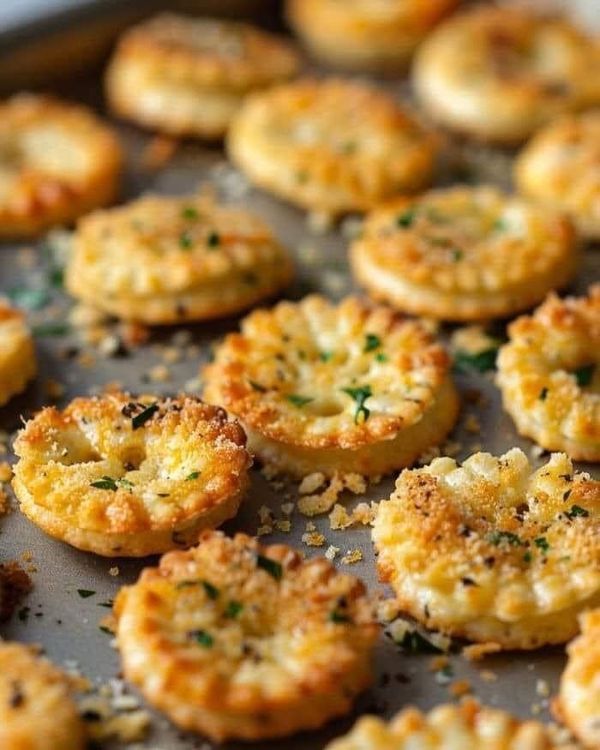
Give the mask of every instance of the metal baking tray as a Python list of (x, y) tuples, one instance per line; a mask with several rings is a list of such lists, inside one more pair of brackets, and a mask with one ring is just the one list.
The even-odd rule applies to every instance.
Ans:
[[(0, 629), (3, 638), (42, 644), (50, 657), (59, 664), (77, 668), (95, 683), (103, 683), (119, 675), (118, 655), (110, 645), (111, 638), (98, 627), (107, 612), (101, 605), (114, 597), (120, 586), (134, 582), (143, 566), (156, 564), (156, 557), (144, 560), (106, 559), (83, 553), (47, 537), (15, 509), (0, 520), (0, 561), (29, 558), (34, 588), (15, 617)], [(196, 143), (183, 143), (163, 169), (150, 173), (140, 169), (142, 155), (152, 136), (122, 123), (115, 123), (126, 149), (128, 162), (121, 199), (126, 200), (145, 192), (184, 194), (208, 182), (227, 199), (240, 203), (264, 217), (297, 259), (297, 278), (286, 296), (296, 299), (313, 290), (338, 299), (353, 289), (346, 258), (347, 240), (340, 226), (316, 232), (302, 212), (246, 184), (227, 163), (221, 149)], [(171, 342), (178, 328), (154, 329), (147, 344), (130, 353), (104, 357), (96, 350), (82, 347), (74, 334), (38, 337), (39, 376), (27, 391), (0, 411), (0, 431), (13, 432), (24, 417), (49, 402), (46, 385), (50, 379), (62, 383), (65, 391), (58, 404), (80, 394), (95, 392), (104, 384), (117, 381), (133, 392), (175, 393), (196, 378), (201, 364), (208, 359), (212, 343), (238, 326), (238, 318), (185, 327), (193, 345), (181, 361), (168, 365), (169, 381), (148, 383), (148, 372), (162, 361), (160, 347)], [(315, 732), (260, 745), (288, 750), (319, 750), (332, 738), (347, 731), (358, 715), (370, 711), (388, 717), (409, 703), (425, 709), (452, 699), (447, 681), (430, 670), (431, 655), (406, 653), (382, 633), (375, 656), (375, 683), (358, 701), (354, 713)], [(474, 695), (488, 704), (510, 710), (523, 717), (549, 718), (548, 705), (564, 662), (564, 649), (554, 648), (527, 653), (492, 656), (479, 663), (469, 663), (457, 651), (450, 656), (454, 680), (468, 679)], [(509, 417), (503, 413), (491, 373), (456, 374), (461, 392), (478, 389), (484, 397), (479, 407), (465, 403), (461, 419), (451, 438), (461, 446), (456, 456), (464, 458), (480, 446), (496, 455), (516, 445), (531, 453), (532, 443), (518, 437)], [(345, 570), (363, 578), (371, 590), (385, 592), (377, 582), (368, 526), (333, 532), (326, 516), (308, 519), (294, 511), (291, 533), (276, 532), (262, 538), (266, 542), (283, 542), (300, 548), (309, 556), (323, 553), (329, 544), (341, 549), (335, 561)], [(468, 179), (510, 185), (511, 153), (448, 140), (439, 183)], [(26, 289), (46, 289), (55, 269), (42, 241), (25, 245), (7, 244), (1, 248), (0, 293)], [(294, 489), (276, 490), (254, 469), (251, 488), (238, 516), (224, 526), (225, 531), (255, 533), (260, 523), (257, 510), (265, 504), (281, 519), (280, 507)], [(154, 714), (151, 735), (141, 747), (157, 750), (183, 750), (212, 747), (202, 739), (178, 731), (164, 717)], [(99, 77), (95, 76), (78, 84), (72, 83), (57, 92), (87, 102), (103, 112)], [(29, 313), (34, 324), (63, 319), (70, 302), (60, 289), (51, 288), (51, 305)], [(587, 246), (582, 267), (572, 291), (582, 293), (590, 283), (600, 280), (600, 252)], [(386, 478), (363, 496), (343, 498), (350, 508), (359, 501), (380, 499), (389, 495), (395, 478)], [(300, 540), (310, 519), (326, 538), (325, 548), (306, 547)], [(351, 565), (340, 562), (345, 552), (360, 548), (364, 559)], [(481, 434), (471, 434), (465, 427), (465, 419), (473, 413), (481, 423)], [(402, 97), (405, 93), (400, 83), (386, 83)], [(77, 356), (75, 349), (92, 354), (90, 362)], [(78, 594), (78, 588), (96, 592), (85, 599)], [(598, 476), (597, 468), (580, 465), (584, 469)], [(447, 337), (452, 328), (444, 326), (441, 333)], [(232, 742), (227, 748), (243, 747)]]

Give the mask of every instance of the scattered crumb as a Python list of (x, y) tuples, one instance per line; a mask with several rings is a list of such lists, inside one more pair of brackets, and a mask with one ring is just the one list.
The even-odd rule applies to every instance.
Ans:
[(487, 642), (485, 643), (476, 643), (465, 646), (462, 650), (463, 657), (469, 661), (477, 661), (482, 659), (491, 654), (497, 653), (502, 650), (500, 644), (492, 642)]
[(116, 566), (109, 568), (109, 575), (115, 577), (119, 575), (120, 573), (120, 571), (118, 567)]
[(466, 431), (472, 434), (480, 434), (481, 430), (481, 425), (479, 421), (475, 415), (469, 414), (466, 418), (464, 424)]
[(141, 708), (138, 699), (131, 695), (123, 694), (108, 696), (101, 689), (100, 694), (96, 693), (83, 697), (80, 702), (79, 709), (86, 726), (90, 739), (94, 742), (113, 740), (126, 744), (141, 741), (145, 739), (151, 724), (150, 714)]
[(264, 525), (272, 522), (273, 516), (272, 509), (265, 505), (263, 505), (258, 508), (257, 514), (259, 518), (260, 523)]
[(317, 531), (310, 531), (302, 534), (302, 542), (308, 546), (315, 547), (319, 547), (323, 546), (326, 542), (325, 536), (321, 533)]
[(363, 555), (361, 550), (357, 548), (346, 551), (348, 552), (341, 558), (341, 562), (345, 564), (353, 564), (357, 563), (363, 559)]
[(284, 515), (291, 515), (293, 512), (295, 505), (295, 504), (291, 502), (289, 503), (285, 503), (281, 505), (281, 510)]
[(319, 235), (325, 234), (327, 232), (332, 229), (334, 222), (334, 217), (330, 214), (326, 212), (312, 211), (306, 215), (306, 222), (309, 230), (312, 234)]
[(279, 519), (274, 522), (275, 529), (284, 533), (289, 533), (291, 530), (291, 522), (286, 519)]
[(456, 697), (460, 697), (469, 693), (473, 691), (470, 682), (464, 679), (454, 681), (449, 687), (449, 691), (452, 696)]
[(4, 483), (10, 481), (12, 477), (12, 469), (11, 465), (7, 462), (0, 462), (0, 483)]
[(298, 488), (298, 491), (300, 495), (312, 494), (324, 484), (326, 480), (326, 478), (324, 474), (320, 472), (316, 472), (308, 475), (303, 478)]
[(330, 545), (327, 549), (324, 554), (325, 558), (331, 561), (333, 561), (339, 552), (340, 548)]
[(265, 536), (271, 534), (273, 531), (273, 526), (269, 524), (264, 524), (259, 526), (258, 527), (256, 533), (257, 538), (258, 537)]
[(490, 670), (482, 670), (479, 674), (482, 681), (487, 682), (495, 682), (497, 679), (497, 674)]
[(373, 523), (378, 507), (378, 503), (374, 502), (368, 503), (364, 502), (358, 504), (354, 510), (350, 513), (340, 504), (337, 502), (329, 516), (330, 528), (333, 530), (345, 529), (355, 525), (369, 525)]
[(472, 325), (459, 328), (452, 333), (450, 340), (450, 347), (453, 352), (464, 352), (468, 354), (475, 355), (498, 346), (498, 341), (487, 333), (481, 325)]
[(439, 655), (432, 658), (429, 663), (429, 671), (434, 672), (441, 670), (448, 666), (450, 662), (448, 656), (444, 655)]
[(151, 382), (155, 382), (160, 383), (168, 382), (171, 378), (171, 374), (169, 369), (164, 364), (160, 364), (151, 368), (148, 373), (149, 378)]
[(140, 164), (143, 170), (150, 171), (157, 171), (165, 167), (170, 160), (174, 157), (178, 147), (178, 142), (174, 139), (163, 135), (159, 135), (150, 139), (141, 153)]
[(45, 392), (49, 399), (54, 400), (58, 400), (63, 396), (65, 392), (65, 388), (63, 384), (56, 380), (52, 379), (47, 379), (44, 384), (44, 388)]
[(536, 682), (536, 692), (538, 696), (544, 697), (548, 697), (550, 694), (550, 688), (549, 684), (546, 680), (542, 679), (538, 679)]
[(32, 590), (33, 586), (31, 579), (27, 572), (15, 561), (0, 564), (0, 587), (2, 591), (2, 595), (0, 598), (0, 622), (6, 621), (10, 619), (25, 596)]
[[(315, 477), (315, 475), (308, 475), (315, 478), (306, 484), (307, 477), (302, 482), (299, 489), (304, 496), (299, 499), (298, 504), (298, 509), (303, 515), (312, 516), (327, 512), (333, 508), (343, 490), (347, 489), (356, 494), (362, 493), (366, 491), (367, 483), (365, 478), (358, 474), (335, 474), (331, 479), (328, 486), (319, 494), (303, 494), (307, 492), (307, 484), (310, 488), (319, 480), (320, 474)], [(321, 486), (323, 482), (319, 483), (317, 487)]]
[(0, 516), (4, 515), (9, 512), (10, 506), (10, 499), (7, 493), (2, 489), (0, 489)]

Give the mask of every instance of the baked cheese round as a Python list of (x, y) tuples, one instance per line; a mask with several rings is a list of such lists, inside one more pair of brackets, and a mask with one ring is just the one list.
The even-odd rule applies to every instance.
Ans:
[(162, 558), (158, 567), (145, 569), (136, 584), (123, 588), (116, 599), (117, 639), (125, 677), (139, 688), (149, 703), (166, 713), (179, 727), (204, 734), (218, 742), (229, 739), (256, 740), (280, 737), (302, 730), (318, 728), (328, 720), (348, 712), (354, 699), (371, 681), (371, 655), (378, 632), (371, 603), (360, 580), (339, 572), (324, 558), (303, 559), (299, 553), (284, 545), (261, 546), (256, 540), (239, 533), (232, 539), (218, 532), (205, 532), (198, 546), (186, 552), (171, 552)]
[(251, 462), (245, 447), (245, 435), (237, 422), (228, 418), (222, 409), (205, 404), (193, 397), (159, 398), (148, 396), (133, 399), (129, 394), (114, 392), (102, 396), (75, 399), (62, 411), (48, 406), (32, 418), (18, 435), (13, 448), (19, 459), (14, 468), (13, 487), (25, 515), (45, 532), (78, 548), (106, 556), (143, 556), (194, 544), (201, 529), (216, 527), (236, 514), (248, 481), (247, 472)]
[(449, 457), (438, 458), (422, 469), (406, 470), (400, 476), (390, 500), (380, 503), (372, 533), (377, 552), (380, 579), (392, 585), (401, 608), (425, 625), (451, 635), (479, 642), (492, 642), (504, 649), (532, 649), (567, 641), (578, 632), (577, 617), (581, 611), (600, 603), (600, 482), (575, 472), (570, 459), (564, 454), (553, 454), (548, 462), (535, 471), (522, 451), (515, 448), (498, 458), (486, 453), (475, 453), (460, 465)]
[(8, 402), (11, 397), (23, 391), (30, 380), (35, 376), (37, 368), (34, 346), (31, 332), (25, 321), (24, 316), (6, 302), (0, 299), (0, 407)]

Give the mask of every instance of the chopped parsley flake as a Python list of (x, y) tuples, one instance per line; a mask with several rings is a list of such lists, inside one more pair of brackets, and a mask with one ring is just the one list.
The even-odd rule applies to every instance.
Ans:
[(482, 373), (495, 368), (498, 349), (497, 347), (492, 347), (476, 354), (472, 354), (459, 350), (454, 355), (454, 365), (456, 370), (465, 373), (474, 370)]
[(217, 599), (219, 595), (219, 590), (213, 585), (209, 581), (202, 580), (201, 583), (208, 597), (213, 600)]
[(266, 393), (267, 389), (263, 386), (255, 381), (248, 379), (248, 381), (250, 385), (254, 390), (262, 393)]
[(396, 226), (403, 228), (407, 228), (411, 226), (415, 218), (416, 212), (414, 209), (410, 209), (396, 217)]
[(34, 336), (46, 337), (55, 336), (62, 336), (68, 334), (70, 330), (70, 324), (58, 322), (50, 322), (32, 326), (32, 332)]
[(185, 219), (190, 220), (197, 219), (199, 215), (197, 210), (194, 206), (190, 206), (182, 209), (181, 216)]
[(154, 414), (158, 411), (159, 408), (157, 403), (153, 403), (148, 406), (142, 411), (138, 414), (132, 417), (131, 421), (133, 430), (135, 430), (143, 426), (146, 422), (150, 420)]
[(187, 475), (187, 476), (184, 481), (191, 481), (197, 479), (200, 475), (201, 471), (194, 471)]
[(502, 218), (499, 218), (494, 221), (493, 228), (493, 230), (497, 232), (501, 232), (505, 231), (508, 227), (506, 220)]
[(219, 234), (215, 231), (213, 231), (208, 234), (206, 242), (209, 248), (214, 248), (220, 245), (221, 240)]
[(309, 397), (302, 396), (297, 394), (289, 394), (284, 398), (296, 407), (300, 408), (314, 400), (313, 398)]
[(265, 571), (275, 579), (280, 580), (283, 575), (283, 569), (280, 563), (270, 558), (258, 554), (256, 557), (256, 562), (257, 566)]
[(595, 368), (595, 364), (591, 364), (589, 365), (583, 366), (575, 370), (573, 373), (576, 379), (577, 385), (581, 387), (587, 386), (591, 383), (594, 373)]
[(525, 552), (523, 556), (523, 561), (527, 563), (529, 563), (531, 562), (533, 557), (531, 552), (529, 550)]
[(545, 553), (549, 550), (550, 546), (550, 545), (545, 537), (539, 537), (535, 539), (534, 538), (534, 543), (537, 548), (541, 549), (543, 553)]
[(200, 645), (205, 648), (211, 648), (214, 644), (214, 639), (207, 631), (200, 629), (201, 630), (192, 631), (189, 635)]
[(188, 250), (192, 248), (193, 242), (191, 235), (188, 231), (185, 231), (180, 234), (179, 241), (179, 246), (184, 250)]
[(358, 425), (361, 421), (364, 422), (369, 418), (370, 410), (365, 405), (365, 401), (372, 396), (372, 391), (370, 385), (364, 385), (366, 386), (343, 388), (341, 390), (352, 398), (356, 403), (356, 408), (354, 416), (354, 423)]
[(571, 506), (571, 509), (565, 515), (570, 519), (577, 517), (589, 517), (589, 511), (585, 509), (578, 505), (575, 504)]
[(548, 393), (548, 389), (549, 388), (545, 387), (540, 391), (539, 397), (538, 395), (539, 400), (544, 401), (546, 400)]
[(398, 643), (399, 646), (404, 650), (411, 653), (441, 653), (441, 649), (436, 646), (417, 631), (407, 631)]
[(509, 546), (523, 546), (524, 544), (517, 534), (507, 531), (495, 531), (488, 536), (488, 540), (495, 546), (499, 546), (502, 542), (506, 542)]
[(389, 358), (388, 357), (385, 353), (381, 352), (375, 355), (375, 360), (378, 362), (383, 363), (387, 362)]
[(333, 355), (334, 354), (330, 351), (324, 351), (319, 353), (319, 359), (323, 362), (328, 362), (332, 359)]
[(49, 293), (44, 289), (37, 289), (22, 287), (16, 287), (8, 292), (8, 296), (13, 303), (22, 308), (29, 310), (38, 310), (46, 305), (50, 299)]
[(380, 337), (375, 334), (367, 333), (364, 347), (363, 352), (367, 353), (373, 351), (381, 346), (381, 341)]
[(334, 623), (339, 624), (346, 623), (350, 623), (351, 619), (347, 613), (342, 610), (338, 609), (334, 609), (329, 616), (329, 620)]
[(90, 486), (98, 489), (109, 490), (115, 492), (117, 491), (118, 487), (116, 480), (108, 476), (104, 476), (100, 479), (92, 482), (91, 481)]
[(243, 604), (240, 602), (234, 600), (230, 600), (227, 606), (224, 613), (227, 618), (234, 619), (240, 614), (243, 609)]
[(464, 255), (463, 251), (458, 249), (454, 249), (452, 252), (452, 258), (453, 262), (458, 262), (463, 259)]
[(81, 598), (86, 599), (90, 597), (95, 595), (97, 593), (93, 590), (81, 589), (77, 589), (77, 593)]

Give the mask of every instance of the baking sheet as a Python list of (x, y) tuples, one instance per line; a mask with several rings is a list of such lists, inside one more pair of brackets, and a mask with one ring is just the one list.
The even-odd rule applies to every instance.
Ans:
[[(45, 536), (16, 510), (0, 520), (0, 561), (19, 559), (24, 553), (32, 555), (34, 589), (24, 603), (29, 608), (0, 629), (4, 638), (43, 644), (49, 656), (59, 664), (75, 667), (97, 684), (118, 676), (118, 655), (110, 646), (111, 637), (98, 628), (108, 611), (99, 605), (113, 598), (121, 586), (135, 581), (143, 566), (156, 563), (156, 557), (145, 560), (106, 559), (83, 553)], [(151, 175), (140, 170), (141, 156), (151, 136), (128, 126), (118, 125), (129, 158), (122, 199), (131, 198), (143, 191), (183, 194), (208, 181), (229, 199), (233, 198), (265, 218), (297, 258), (298, 275), (287, 297), (298, 298), (313, 290), (337, 299), (353, 289), (346, 263), (347, 240), (339, 227), (320, 234), (311, 229), (303, 213), (259, 191), (249, 188), (226, 162), (220, 148), (183, 144), (165, 168)], [(201, 363), (207, 361), (211, 343), (238, 325), (236, 318), (186, 327), (197, 349), (191, 348), (183, 361), (168, 365), (169, 381), (148, 384), (148, 372), (162, 362), (160, 345), (169, 345), (178, 328), (154, 330), (147, 344), (129, 355), (104, 358), (91, 348), (94, 366), (87, 366), (76, 356), (65, 358), (65, 350), (79, 345), (76, 335), (38, 337), (39, 377), (26, 392), (0, 411), (0, 430), (11, 432), (18, 427), (20, 415), (27, 415), (48, 402), (44, 383), (56, 379), (66, 387), (59, 404), (77, 395), (95, 392), (105, 383), (117, 381), (133, 392), (175, 393), (197, 376)], [(323, 731), (259, 745), (290, 750), (322, 748), (329, 739), (346, 731), (359, 714), (369, 711), (388, 717), (409, 703), (427, 709), (442, 701), (453, 700), (448, 687), (429, 669), (431, 655), (405, 654), (382, 633), (376, 654), (375, 685), (359, 699), (354, 714), (328, 725)], [(458, 654), (450, 656), (454, 680), (468, 678), (475, 695), (488, 704), (508, 709), (523, 717), (549, 718), (547, 690), (553, 693), (564, 661), (563, 648), (488, 658), (482, 663), (470, 664)], [(465, 406), (459, 425), (450, 438), (461, 445), (457, 457), (465, 457), (480, 445), (497, 455), (517, 444), (530, 453), (533, 444), (518, 437), (509, 418), (502, 412), (491, 374), (458, 375), (457, 380), (462, 392), (475, 388), (484, 394), (484, 407)], [(291, 533), (272, 533), (263, 542), (284, 542), (303, 549), (307, 555), (322, 554), (329, 544), (341, 549), (336, 561), (342, 568), (362, 577), (373, 591), (378, 589), (368, 526), (339, 532), (330, 530), (327, 516), (308, 519), (294, 512)], [(481, 147), (450, 144), (445, 148), (444, 182), (460, 179), (485, 179), (508, 185), (511, 155)], [(1, 246), (0, 292), (8, 292), (20, 287), (45, 288), (50, 266), (42, 242), (26, 245), (33, 250), (18, 252), (19, 245)], [(257, 511), (263, 504), (273, 509), (274, 517), (281, 517), (280, 504), (287, 501), (288, 490), (275, 490), (255, 469), (250, 492), (237, 518), (225, 525), (225, 531), (255, 533), (260, 523)], [(212, 745), (175, 729), (162, 717), (155, 715), (151, 735), (143, 747), (164, 750), (181, 750)], [(595, 280), (600, 280), (600, 252), (588, 246), (574, 291), (581, 293)], [(70, 303), (60, 290), (53, 290), (53, 304), (31, 315), (33, 322), (47, 322), (55, 312), (59, 321)], [(97, 81), (84, 82), (80, 89), (71, 88), (66, 93), (101, 107)], [(310, 519), (326, 537), (326, 546), (308, 549), (300, 540)], [(392, 477), (369, 489), (365, 496), (347, 498), (347, 504), (387, 497), (393, 485)], [(363, 560), (353, 565), (341, 564), (341, 556), (350, 549), (361, 549)], [(481, 423), (481, 434), (470, 434), (464, 427), (466, 418), (473, 413)], [(94, 590), (94, 595), (82, 599), (76, 589)], [(597, 475), (597, 469), (579, 465)], [(243, 747), (232, 742), (227, 748)]]

